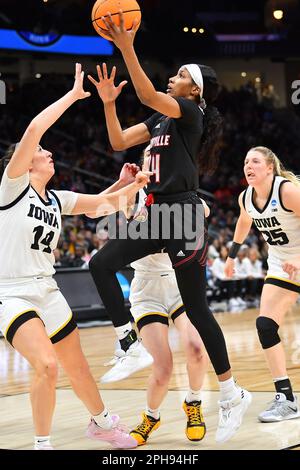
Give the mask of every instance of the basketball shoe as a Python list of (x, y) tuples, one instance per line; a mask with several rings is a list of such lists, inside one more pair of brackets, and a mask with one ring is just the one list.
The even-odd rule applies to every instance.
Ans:
[(126, 378), (138, 371), (149, 366), (154, 362), (152, 357), (145, 348), (140, 341), (136, 341), (135, 343), (131, 345), (124, 355), (116, 357), (116, 363), (107, 373), (102, 376), (101, 381), (103, 383), (108, 383), (118, 381)]
[(119, 415), (112, 415), (113, 425), (112, 429), (104, 429), (98, 426), (95, 421), (91, 419), (86, 432), (87, 437), (93, 440), (98, 440), (102, 441), (107, 442), (113, 446), (111, 447), (122, 449), (129, 449), (137, 447), (138, 443), (132, 436), (130, 436), (125, 427), (119, 423)]
[(201, 407), (201, 401), (195, 401), (188, 403), (185, 401), (182, 406), (188, 420), (187, 419), (186, 431), (185, 431), (187, 438), (191, 441), (201, 441), (204, 437), (206, 433), (206, 427), (205, 425)]
[(130, 436), (134, 438), (137, 442), (139, 446), (142, 445), (146, 444), (146, 442), (150, 434), (155, 430), (159, 428), (160, 424), (160, 418), (157, 420), (149, 416), (144, 412), (142, 414), (142, 423), (140, 424), (134, 429), (130, 432)]
[(220, 407), (219, 414), (219, 421), (217, 430), (216, 435), (216, 441), (221, 443), (226, 441), (230, 439), (236, 432), (239, 428), (242, 422), (243, 417), (249, 406), (252, 400), (252, 395), (247, 390), (237, 387), (236, 396), (231, 400), (218, 401)]
[(280, 421), (292, 419), (300, 417), (300, 413), (297, 401), (297, 398), (294, 394), (294, 401), (289, 401), (283, 393), (277, 393), (275, 397), (269, 405), (267, 409), (261, 412), (258, 417), (259, 421), (267, 423)]

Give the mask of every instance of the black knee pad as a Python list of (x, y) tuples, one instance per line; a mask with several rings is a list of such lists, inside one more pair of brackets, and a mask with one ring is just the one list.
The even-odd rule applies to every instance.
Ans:
[(278, 334), (279, 325), (275, 321), (270, 318), (261, 316), (257, 318), (256, 323), (257, 330), (259, 338), (261, 344), (263, 349), (267, 349), (272, 347), (279, 343), (280, 343), (280, 338)]

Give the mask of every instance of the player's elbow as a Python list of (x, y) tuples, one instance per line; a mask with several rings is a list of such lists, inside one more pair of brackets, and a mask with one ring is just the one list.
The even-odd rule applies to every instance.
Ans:
[(116, 139), (112, 141), (111, 140), (111, 145), (114, 151), (122, 151), (126, 149), (127, 148), (126, 143), (126, 137), (124, 134), (124, 130), (121, 135)]
[(38, 126), (34, 119), (30, 122), (30, 123), (26, 130), (27, 133), (30, 134), (36, 134), (38, 131)]
[(112, 146), (113, 150), (116, 151), (122, 151), (126, 149), (126, 147), (125, 143), (121, 142), (123, 143), (113, 143)]

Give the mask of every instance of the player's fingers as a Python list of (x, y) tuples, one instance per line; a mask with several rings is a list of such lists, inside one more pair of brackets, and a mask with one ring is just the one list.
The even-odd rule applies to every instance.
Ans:
[(102, 64), (103, 74), (103, 78), (106, 80), (108, 78), (107, 69), (106, 63), (104, 63)]
[(103, 79), (103, 77), (101, 67), (100, 65), (97, 65), (97, 72), (99, 80), (100, 81), (104, 80)]
[(98, 82), (90, 75), (87, 76), (87, 77), (91, 82), (93, 84), (96, 86), (98, 85)]
[(110, 77), (111, 80), (114, 81), (116, 74), (116, 66), (113, 66)]

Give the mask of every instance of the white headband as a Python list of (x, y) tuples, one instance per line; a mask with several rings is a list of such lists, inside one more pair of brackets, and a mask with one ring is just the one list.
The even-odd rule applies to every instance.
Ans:
[(181, 66), (185, 68), (186, 68), (190, 74), (192, 79), (200, 89), (200, 96), (202, 99), (203, 95), (203, 87), (204, 89), (203, 76), (200, 67), (196, 64), (188, 64), (186, 65)]

